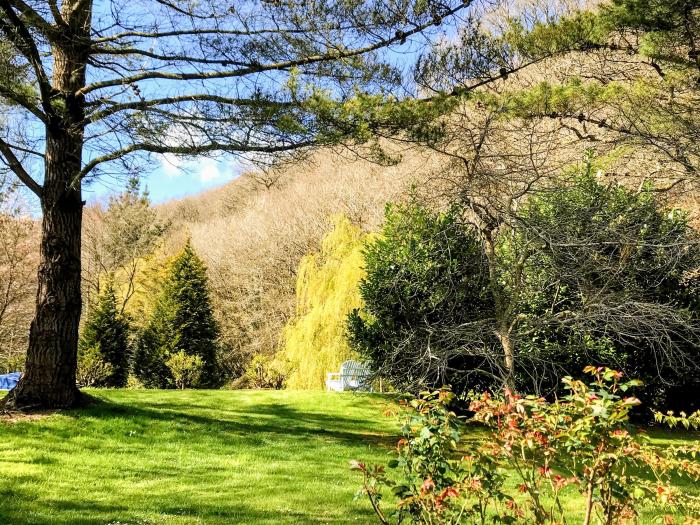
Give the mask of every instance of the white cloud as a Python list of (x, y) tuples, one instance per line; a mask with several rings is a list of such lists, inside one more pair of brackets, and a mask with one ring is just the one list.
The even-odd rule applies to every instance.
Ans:
[(235, 177), (243, 170), (243, 166), (239, 160), (234, 158), (184, 157), (167, 153), (160, 155), (161, 172), (169, 178), (174, 178), (184, 176), (192, 180), (197, 180), (204, 184), (210, 183), (216, 181), (224, 181)]
[(166, 153), (160, 156), (161, 164), (164, 173), (170, 177), (176, 177), (182, 174), (182, 170), (184, 162), (182, 158), (175, 155), (171, 153)]
[(198, 162), (195, 168), (198, 173), (199, 179), (203, 182), (208, 182), (219, 178), (223, 175), (220, 170), (219, 164), (215, 159), (205, 158)]
[(202, 182), (206, 183), (221, 178), (224, 174), (221, 168), (227, 169), (227, 164), (221, 165), (216, 159), (196, 157), (187, 159), (168, 153), (161, 155), (161, 165), (163, 173), (172, 178), (188, 174), (197, 178)]

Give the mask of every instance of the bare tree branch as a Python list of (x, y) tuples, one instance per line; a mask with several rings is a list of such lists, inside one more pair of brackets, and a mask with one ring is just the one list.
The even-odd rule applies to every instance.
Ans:
[(42, 186), (34, 180), (24, 168), (10, 147), (4, 140), (0, 138), (0, 152), (3, 156), (6, 163), (17, 177), (36, 195), (41, 198), (43, 190)]

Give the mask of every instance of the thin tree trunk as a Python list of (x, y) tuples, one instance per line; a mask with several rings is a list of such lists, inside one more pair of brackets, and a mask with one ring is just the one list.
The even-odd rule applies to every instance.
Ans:
[(506, 368), (506, 374), (505, 381), (506, 387), (512, 390), (514, 389), (514, 382), (515, 366), (512, 342), (507, 327), (502, 327), (496, 334), (500, 342), (503, 351), (505, 368)]
[(591, 520), (592, 515), (593, 501), (593, 484), (590, 480), (587, 486), (586, 499), (586, 504), (585, 515), (583, 525), (589, 525)]
[(481, 232), (485, 243), (485, 251), (488, 263), (489, 279), (489, 286), (494, 303), (496, 320), (498, 325), (494, 332), (501, 345), (503, 352), (503, 363), (505, 370), (505, 377), (503, 377), (505, 387), (513, 391), (515, 386), (514, 384), (515, 362), (513, 344), (509, 331), (509, 320), (511, 305), (509, 302), (513, 298), (505, 298), (501, 292), (497, 270), (498, 266), (498, 259), (495, 248), (494, 233), (494, 228), (483, 227)]
[(81, 229), (83, 206), (79, 176), (82, 165), (85, 102), (83, 97), (74, 95), (85, 85), (87, 61), (89, 54), (89, 35), (92, 13), (92, 0), (64, 0), (61, 4), (61, 15), (67, 26), (63, 41), (53, 45), (52, 89), (52, 113), (46, 128), (45, 174), (41, 199), (43, 216), (38, 287), (35, 316), (31, 324), (28, 350), (24, 373), (19, 383), (3, 402), (6, 407), (17, 409), (46, 408), (68, 408), (80, 403), (80, 394), (76, 382), (78, 333), (81, 309)]

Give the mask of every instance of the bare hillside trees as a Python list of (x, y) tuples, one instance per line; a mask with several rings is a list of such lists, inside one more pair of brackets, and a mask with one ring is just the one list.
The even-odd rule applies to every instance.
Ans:
[[(268, 189), (254, 182), (242, 180), (230, 184), (231, 195), (238, 196), (237, 207), (232, 208), (226, 194), (217, 191), (217, 197), (226, 205), (217, 217), (195, 222), (174, 223), (172, 230), (188, 231), (197, 250), (207, 263), (212, 291), (212, 299), (220, 326), (222, 339), (228, 351), (223, 361), (232, 377), (240, 374), (241, 369), (253, 354), (271, 355), (279, 348), (283, 326), (294, 313), (296, 272), (302, 257), (318, 250), (320, 241), (332, 226), (331, 216), (341, 213), (366, 231), (375, 230), (382, 219), (385, 203), (399, 198), (409, 185), (423, 177), (422, 169), (435, 161), (428, 154), (415, 152), (407, 154), (403, 163), (389, 169), (369, 162), (340, 158), (332, 152), (323, 152), (315, 156), (312, 161), (286, 167), (279, 182)], [(177, 212), (169, 204), (166, 214), (176, 220)], [(244, 190), (245, 197), (241, 197), (239, 184), (256, 186)], [(193, 200), (187, 205), (198, 207), (198, 200)], [(206, 205), (211, 206), (212, 202), (205, 200)]]
[(112, 196), (105, 207), (97, 205), (86, 209), (83, 233), (83, 293), (88, 309), (103, 290), (105, 284), (108, 280), (116, 289), (119, 310), (123, 314), (129, 301), (136, 292), (136, 279), (145, 264), (145, 259), (153, 253), (161, 242), (168, 225), (167, 221), (161, 220), (156, 211), (151, 205), (147, 191), (142, 191), (139, 180), (132, 179), (125, 191), (118, 195)]
[(36, 279), (35, 272), (38, 261), (34, 247), (37, 240), (38, 227), (35, 221), (27, 215), (27, 211), (16, 191), (8, 184), (0, 184), (0, 372), (18, 371), (23, 369), (34, 297), (36, 292)]

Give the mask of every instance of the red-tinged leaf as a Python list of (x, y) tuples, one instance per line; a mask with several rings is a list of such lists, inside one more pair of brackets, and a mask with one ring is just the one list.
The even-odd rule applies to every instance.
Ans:
[(424, 480), (424, 481), (421, 488), (421, 494), (424, 494), (431, 491), (435, 488), (435, 484), (433, 480), (430, 478), (428, 478)]
[(366, 471), (366, 465), (363, 463), (356, 460), (352, 460), (348, 463), (350, 463), (350, 469), (353, 470)]

